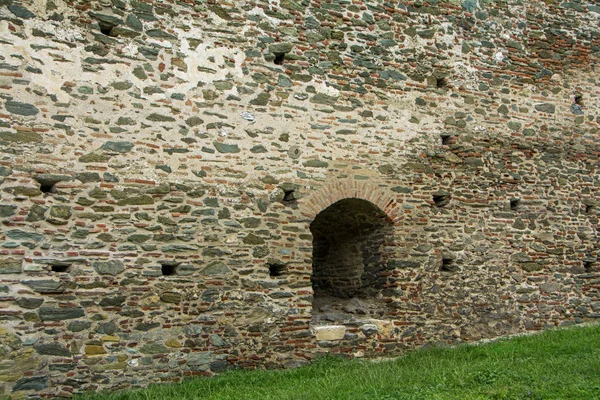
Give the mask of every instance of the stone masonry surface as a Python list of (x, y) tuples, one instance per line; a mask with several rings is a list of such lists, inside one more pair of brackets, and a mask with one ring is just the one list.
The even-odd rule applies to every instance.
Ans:
[(229, 1), (203, 0), (0, 0), (0, 396), (14, 399), (68, 397), (79, 392), (137, 387), (240, 368), (298, 367), (325, 352), (360, 357), (391, 355), (432, 342), (457, 343), (592, 321), (600, 317), (599, 167), (600, 163), (600, 7), (593, 1), (529, 0), (251, 0)]

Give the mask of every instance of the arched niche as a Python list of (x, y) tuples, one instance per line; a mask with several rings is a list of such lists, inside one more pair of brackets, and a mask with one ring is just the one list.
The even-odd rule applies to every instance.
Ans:
[(387, 281), (389, 243), (393, 240), (393, 223), (386, 213), (369, 201), (357, 198), (346, 198), (336, 202), (319, 213), (309, 227), (313, 236), (313, 273), (311, 279), (314, 292), (313, 311), (317, 313), (321, 310), (342, 304), (349, 299), (375, 300), (379, 296)]

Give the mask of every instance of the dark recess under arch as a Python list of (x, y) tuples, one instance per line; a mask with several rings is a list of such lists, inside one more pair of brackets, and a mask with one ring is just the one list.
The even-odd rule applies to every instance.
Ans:
[(384, 287), (388, 277), (385, 273), (388, 269), (386, 246), (392, 239), (393, 223), (383, 211), (369, 201), (353, 198), (337, 201), (317, 215), (310, 227), (313, 237), (313, 269), (312, 282), (315, 299), (322, 297), (331, 297), (341, 299), (356, 297), (375, 297)]

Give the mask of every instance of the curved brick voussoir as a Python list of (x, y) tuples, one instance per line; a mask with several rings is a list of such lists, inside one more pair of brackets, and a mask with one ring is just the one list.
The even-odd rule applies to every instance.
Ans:
[(396, 222), (399, 220), (397, 200), (394, 193), (371, 182), (351, 179), (345, 179), (328, 184), (306, 197), (301, 199), (300, 208), (303, 215), (312, 221), (319, 213), (340, 200), (355, 198), (365, 200), (376, 206), (384, 212), (391, 221)]

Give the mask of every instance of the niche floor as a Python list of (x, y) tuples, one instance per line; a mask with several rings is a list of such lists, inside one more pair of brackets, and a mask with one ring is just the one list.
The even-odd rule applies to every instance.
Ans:
[(370, 319), (379, 319), (384, 315), (383, 306), (377, 299), (355, 297), (347, 299), (343, 299), (324, 294), (314, 297), (313, 304), (313, 312), (312, 325), (341, 324), (354, 323)]

